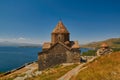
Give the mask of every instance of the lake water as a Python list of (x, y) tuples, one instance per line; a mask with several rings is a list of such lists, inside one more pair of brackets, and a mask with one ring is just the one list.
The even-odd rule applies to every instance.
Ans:
[[(26, 47), (28, 48), (18, 47), (0, 47), (0, 72), (4, 72), (14, 69), (23, 65), (26, 63), (30, 62), (35, 61), (37, 60), (38, 52), (42, 51), (41, 50), (41, 47), (37, 48), (30, 48)], [(85, 48), (83, 48), (82, 47), (81, 52), (85, 52), (89, 50)]]

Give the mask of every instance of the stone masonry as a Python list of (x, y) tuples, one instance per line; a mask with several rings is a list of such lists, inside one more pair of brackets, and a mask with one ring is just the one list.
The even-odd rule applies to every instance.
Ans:
[(60, 20), (59, 22), (53, 31), (51, 35), (51, 42), (46, 42), (44, 43), (42, 48), (42, 52), (39, 52), (38, 55), (38, 68), (39, 70), (43, 70), (47, 68), (51, 67), (58, 64), (65, 63), (70, 63), (79, 62), (80, 60), (80, 51), (79, 49), (80, 47), (77, 41), (69, 41), (69, 34), (70, 34), (66, 28)]

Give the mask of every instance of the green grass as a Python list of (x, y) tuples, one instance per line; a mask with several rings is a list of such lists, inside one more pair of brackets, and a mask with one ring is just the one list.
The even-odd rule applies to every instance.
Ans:
[(114, 52), (120, 51), (120, 48), (112, 48)]
[(56, 80), (63, 75), (78, 65), (79, 64), (72, 64), (74, 65), (65, 66), (65, 67), (61, 65), (58, 65), (52, 68), (47, 69), (44, 71), (43, 72), (40, 76), (34, 77), (30, 79), (27, 80)]
[(86, 52), (84, 52), (83, 51), (82, 56), (95, 56), (96, 54), (96, 50), (90, 50)]
[[(96, 56), (96, 51), (98, 50), (88, 50), (87, 52), (83, 52), (82, 55), (83, 56)], [(112, 48), (113, 52), (117, 52), (120, 51), (120, 48)]]
[(88, 68), (80, 72), (79, 73), (74, 79), (72, 78), (71, 80), (120, 80), (120, 52), (114, 52), (116, 53), (112, 53), (112, 54), (99, 57), (98, 59), (93, 62), (89, 64), (88, 63)]

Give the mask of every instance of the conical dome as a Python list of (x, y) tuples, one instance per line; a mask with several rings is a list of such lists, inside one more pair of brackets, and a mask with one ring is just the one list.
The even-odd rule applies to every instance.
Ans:
[(63, 43), (67, 41), (69, 41), (69, 34), (70, 34), (62, 22), (63, 21), (59, 21), (55, 28), (54, 29), (51, 35), (51, 41), (53, 44), (57, 42), (63, 42)]
[(106, 48), (104, 47), (109, 47), (107, 43), (103, 43), (102, 42), (101, 47)]
[(52, 33), (70, 33), (68, 31), (62, 22), (63, 21), (59, 21), (55, 28), (54, 29)]

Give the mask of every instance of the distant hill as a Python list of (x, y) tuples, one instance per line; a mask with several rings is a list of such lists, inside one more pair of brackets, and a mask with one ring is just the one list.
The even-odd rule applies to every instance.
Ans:
[(41, 46), (41, 44), (37, 44), (29, 43), (18, 43), (14, 42), (4, 41), (5, 42), (0, 42), (0, 46), (14, 46), (27, 47), (37, 47)]
[(101, 43), (105, 42), (106, 43), (111, 47), (114, 48), (120, 48), (120, 38), (110, 38), (112, 39), (108, 39), (104, 41), (93, 42), (85, 45), (81, 45), (81, 47), (88, 48), (96, 48), (100, 47)]

